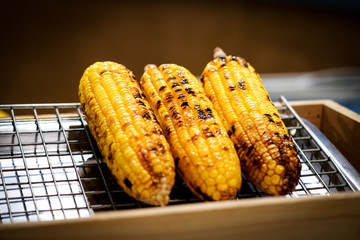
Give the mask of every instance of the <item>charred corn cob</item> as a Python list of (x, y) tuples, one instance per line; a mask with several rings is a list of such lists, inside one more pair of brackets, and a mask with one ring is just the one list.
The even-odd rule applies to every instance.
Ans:
[(222, 200), (235, 198), (236, 194), (240, 191), (241, 183), (241, 169), (239, 166), (239, 160), (235, 149), (222, 124), (218, 115), (215, 111), (211, 102), (205, 95), (199, 81), (185, 68), (174, 64), (164, 64), (158, 67), (154, 65), (148, 65), (140, 81), (140, 85), (161, 125), (171, 147), (175, 161), (175, 164), (179, 174), (194, 194), (203, 200)]
[(79, 95), (81, 106), (90, 130), (96, 141), (99, 149), (107, 163), (109, 168), (119, 184), (129, 195), (141, 201), (155, 205), (164, 205), (168, 203), (170, 191), (174, 183), (175, 173), (174, 161), (168, 144), (148, 102), (144, 96), (132, 72), (122, 65), (112, 62), (98, 62), (86, 69), (80, 81), (79, 88)]
[(206, 94), (213, 103), (215, 108), (218, 112), (230, 136), (234, 143), (240, 159), (242, 170), (246, 177), (250, 181), (265, 192), (274, 195), (284, 195), (294, 190), (300, 177), (301, 165), (291, 137), (282, 120), (279, 113), (273, 104), (266, 90), (262, 84), (262, 80), (251, 65), (242, 58), (234, 56), (228, 56), (220, 49), (216, 49), (214, 55), (215, 59), (207, 64), (201, 76), (201, 80), (203, 84)]

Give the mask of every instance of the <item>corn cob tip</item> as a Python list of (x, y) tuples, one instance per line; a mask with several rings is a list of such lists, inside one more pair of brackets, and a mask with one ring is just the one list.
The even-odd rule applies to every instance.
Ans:
[(144, 67), (144, 71), (146, 71), (151, 68), (156, 68), (158, 67), (154, 64), (148, 64)]
[(217, 46), (214, 50), (214, 54), (213, 57), (215, 58), (222, 57), (226, 57), (227, 55), (223, 50), (222, 48), (218, 47)]

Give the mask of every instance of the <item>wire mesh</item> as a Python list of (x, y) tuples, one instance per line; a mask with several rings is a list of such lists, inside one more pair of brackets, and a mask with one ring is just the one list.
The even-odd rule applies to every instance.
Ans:
[[(107, 167), (90, 133), (78, 103), (66, 104), (44, 104), (0, 105), (0, 109), (7, 111), (10, 116), (0, 119), (0, 219), (1, 223), (67, 219), (87, 217), (99, 211), (152, 207), (128, 196), (119, 186)], [(337, 167), (333, 160), (319, 145), (304, 126), (302, 122), (283, 97), (282, 104), (278, 109), (299, 151), (299, 157), (302, 164), (301, 178), (296, 190), (286, 197), (300, 197), (310, 195), (328, 195), (334, 192), (345, 191), (355, 191), (344, 175)], [(169, 205), (197, 202), (199, 201), (178, 177), (170, 196)], [(244, 180), (241, 193), (236, 198), (267, 197), (269, 196), (258, 189), (243, 176)]]

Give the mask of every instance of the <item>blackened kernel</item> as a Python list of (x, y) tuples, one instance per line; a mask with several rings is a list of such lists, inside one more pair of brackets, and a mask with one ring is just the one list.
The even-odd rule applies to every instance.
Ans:
[(236, 131), (235, 126), (236, 125), (232, 125), (231, 128), (232, 132), (235, 133), (235, 129)]
[(238, 87), (243, 90), (245, 89), (245, 83), (244, 85), (245, 81), (239, 81), (238, 84), (239, 84)]
[(279, 118), (280, 118), (278, 114), (274, 113), (273, 114), (273, 115)]
[(268, 121), (272, 123), (274, 123), (275, 122), (270, 114), (264, 114), (265, 117), (267, 117)]
[(145, 103), (140, 100), (138, 100), (137, 103), (142, 106), (147, 106), (144, 104)]
[(206, 119), (207, 118), (204, 110), (200, 109), (197, 109), (198, 113), (198, 117), (202, 119)]
[(161, 105), (161, 100), (158, 100), (156, 104), (156, 109), (159, 109)]
[(175, 90), (175, 92), (179, 92), (183, 90), (180, 88), (179, 88)]
[(279, 137), (280, 135), (280, 133), (276, 132), (275, 131), (274, 135)]
[(231, 85), (230, 87), (229, 85), (229, 90), (232, 91), (234, 91), (236, 87), (236, 86)]
[(190, 88), (185, 88), (185, 92), (186, 90), (187, 92), (193, 90)]
[(242, 58), (241, 63), (241, 65), (247, 68), (248, 67), (248, 63), (244, 60)]
[(194, 109), (196, 109), (200, 108), (200, 104), (196, 103), (194, 106)]
[(212, 112), (213, 111), (209, 108), (205, 108), (206, 114), (207, 112), (207, 117), (209, 118), (213, 117)]
[(141, 93), (142, 98), (146, 99), (146, 97), (144, 93)]
[(165, 99), (166, 99), (167, 102), (169, 102), (173, 100), (174, 98), (174, 96), (170, 94), (168, 94)]
[(103, 70), (105, 71), (100, 72), (100, 76), (101, 75), (105, 73), (110, 73), (112, 71), (107, 70)]
[(224, 61), (226, 61), (226, 57), (219, 57), (219, 60), (223, 62)]
[(175, 118), (176, 118), (176, 116), (180, 114), (178, 111), (175, 111), (172, 113), (172, 117)]
[(177, 98), (179, 99), (187, 97), (183, 94), (180, 94)]
[(156, 151), (158, 149), (155, 147), (151, 146), (147, 149), (150, 151)]
[(184, 126), (184, 122), (181, 120), (180, 120), (176, 122), (176, 124), (179, 128), (180, 127)]
[(144, 112), (146, 113), (143, 113), (142, 117), (147, 119), (151, 119), (151, 116), (147, 113), (149, 112)]
[(176, 79), (176, 77), (175, 76), (171, 76), (166, 80), (170, 81), (168, 80)]
[(160, 91), (161, 91), (165, 88), (167, 87), (164, 85), (160, 87), (159, 90)]
[(173, 88), (178, 86), (180, 85), (176, 82), (172, 84), (174, 85), (170, 86)]
[(229, 136), (230, 137), (231, 137), (232, 133), (231, 129), (230, 131), (229, 129), (228, 132), (227, 132)]
[(143, 97), (139, 94), (141, 93), (135, 93), (133, 94), (135, 99), (138, 98), (142, 99), (141, 98)]
[(184, 78), (180, 80), (180, 83), (184, 84), (188, 84), (189, 83), (187, 79)]
[(237, 60), (237, 57), (236, 56), (232, 56), (231, 59), (233, 61)]
[(285, 140), (289, 140), (289, 136), (286, 134), (283, 135)]
[(250, 146), (246, 154), (246, 156), (249, 156), (251, 152), (254, 148), (253, 146)]
[(188, 102), (183, 102), (181, 105), (181, 107), (189, 106)]
[(175, 108), (175, 106), (171, 106), (169, 109), (169, 111), (173, 111)]

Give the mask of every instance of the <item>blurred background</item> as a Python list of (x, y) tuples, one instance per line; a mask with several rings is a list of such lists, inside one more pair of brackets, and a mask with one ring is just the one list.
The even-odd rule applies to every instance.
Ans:
[(101, 0), (103, 1), (6, 1), (2, 3), (0, 48), (1, 52), (0, 78), (1, 84), (0, 104), (31, 103), (78, 102), (77, 93), (78, 82), (86, 68), (96, 61), (111, 60), (123, 64), (134, 72), (139, 80), (147, 63), (175, 63), (185, 66), (195, 75), (200, 75), (207, 62), (211, 60), (214, 47), (220, 46), (228, 53), (246, 58), (260, 74), (274, 101), (281, 94), (291, 100), (304, 99), (330, 98), (360, 113), (360, 3), (355, 0), (342, 0), (244, 1), (121, 1)]

